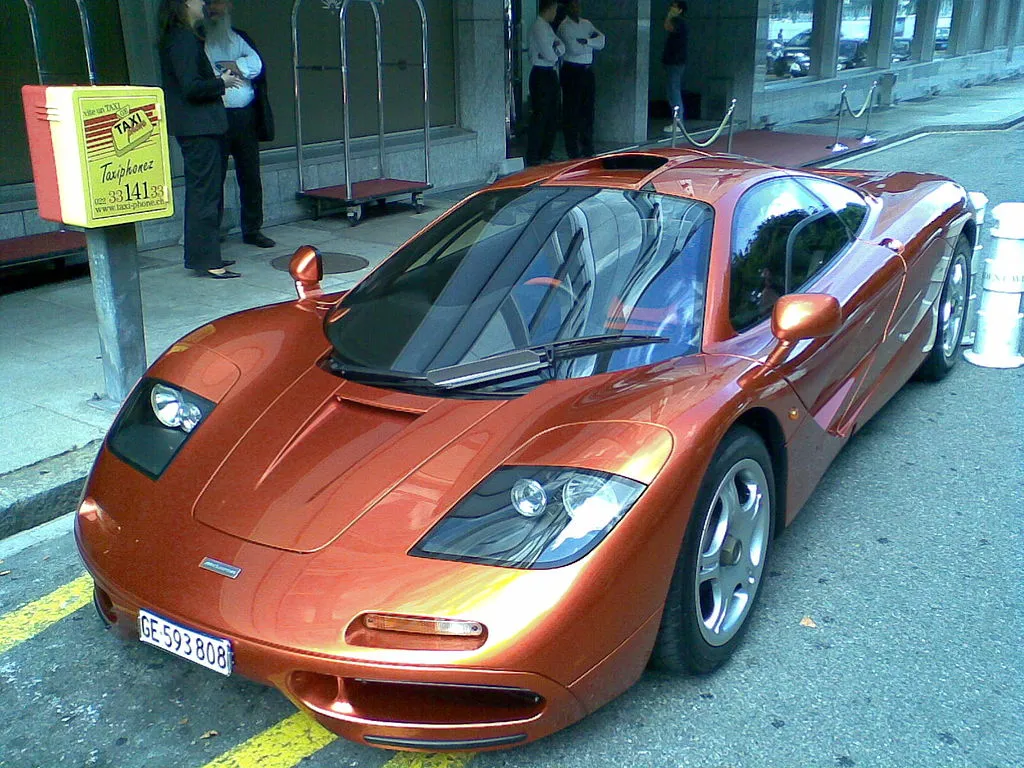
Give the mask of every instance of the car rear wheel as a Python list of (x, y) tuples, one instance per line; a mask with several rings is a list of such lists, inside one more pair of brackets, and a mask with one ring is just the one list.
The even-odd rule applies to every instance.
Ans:
[(968, 239), (961, 234), (956, 244), (951, 262), (948, 268), (939, 300), (937, 328), (932, 348), (916, 374), (916, 378), (928, 381), (937, 381), (943, 378), (952, 370), (959, 358), (959, 348), (964, 331), (970, 286), (970, 263), (972, 248)]
[(771, 460), (763, 441), (748, 427), (734, 427), (723, 439), (702, 482), (671, 583), (652, 659), (655, 665), (672, 671), (709, 672), (724, 662), (738, 647), (759, 594), (774, 533), (774, 483)]

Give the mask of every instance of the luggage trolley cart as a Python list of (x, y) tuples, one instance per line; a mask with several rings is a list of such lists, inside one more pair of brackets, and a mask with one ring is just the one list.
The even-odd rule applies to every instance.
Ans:
[[(408, 194), (417, 211), (422, 210), (419, 195), (432, 187), (430, 176), (428, 33), (426, 11), (422, 0), (415, 0), (419, 10), (421, 21), (424, 136), (424, 181), (387, 178), (384, 139), (383, 71), (381, 22), (379, 6), (384, 0), (335, 0), (331, 5), (338, 8), (343, 117), (343, 140), (345, 163), (345, 184), (315, 188), (306, 188), (303, 164), (303, 153), (300, 70), (327, 71), (340, 68), (327, 65), (302, 65), (299, 58), (298, 14), (302, 0), (294, 0), (291, 19), (292, 27), (293, 72), (295, 95), (296, 147), (299, 188), (296, 197), (312, 199), (314, 206), (314, 218), (319, 218), (323, 205), (333, 203), (344, 207), (350, 224), (355, 225), (362, 219), (364, 204), (372, 202), (384, 203), (388, 198)], [(376, 71), (378, 118), (378, 145), (380, 177), (352, 182), (351, 175), (350, 96), (348, 72), (347, 21), (348, 9), (354, 2), (366, 2), (372, 10), (375, 30)]]

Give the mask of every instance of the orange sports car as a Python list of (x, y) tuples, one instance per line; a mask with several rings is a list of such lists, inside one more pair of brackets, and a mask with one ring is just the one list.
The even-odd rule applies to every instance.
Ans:
[(79, 549), (95, 581), (98, 613), (128, 639), (150, 644), (224, 675), (238, 674), (272, 685), (329, 729), (363, 744), (410, 750), (482, 750), (520, 744), (564, 728), (628, 689), (650, 661), (671, 670), (706, 672), (723, 663), (739, 643), (760, 591), (774, 536), (796, 515), (841, 447), (912, 375), (940, 379), (958, 360), (976, 225), (964, 189), (939, 175), (786, 170), (731, 156), (666, 150), (624, 153), (531, 169), (475, 193), (417, 234), (348, 293), (324, 294), (319, 254), (305, 245), (291, 259), (298, 300), (237, 313), (196, 329), (165, 352), (139, 382), (111, 428), (85, 489), (75, 525)]

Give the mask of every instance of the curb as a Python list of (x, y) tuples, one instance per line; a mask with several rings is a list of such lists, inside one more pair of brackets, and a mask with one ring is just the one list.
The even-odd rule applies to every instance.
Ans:
[(88, 474), (102, 444), (102, 440), (96, 439), (84, 445), (8, 473), (0, 475), (0, 540), (15, 534), (74, 511)]
[(808, 163), (803, 166), (808, 168), (821, 167), (828, 167), (833, 163), (845, 161), (853, 157), (886, 148), (891, 145), (906, 141), (913, 138), (932, 134), (970, 132), (983, 132), (1008, 130), (1024, 123), (1024, 111), (1015, 116), (1006, 120), (987, 123), (957, 124), (939, 124), (920, 126), (888, 135), (878, 139), (875, 143), (849, 150), (838, 154), (834, 157), (826, 158)]

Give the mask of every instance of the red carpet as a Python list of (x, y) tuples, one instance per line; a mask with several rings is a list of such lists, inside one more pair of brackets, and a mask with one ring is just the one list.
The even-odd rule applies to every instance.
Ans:
[[(733, 138), (732, 153), (763, 161), (771, 164), (792, 167), (808, 166), (829, 159), (833, 159), (850, 151), (832, 153), (828, 148), (834, 141), (834, 135), (796, 134), (762, 130), (750, 130), (735, 134)], [(726, 152), (728, 138), (725, 135), (708, 148), (709, 151)], [(859, 148), (859, 139), (843, 138), (841, 142), (854, 149)], [(677, 142), (677, 146), (684, 146), (684, 142)]]

